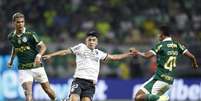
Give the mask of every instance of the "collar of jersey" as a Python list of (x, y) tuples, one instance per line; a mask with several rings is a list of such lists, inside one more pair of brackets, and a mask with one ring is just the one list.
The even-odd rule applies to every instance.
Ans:
[(90, 49), (89, 46), (88, 48), (86, 44), (84, 44), (86, 48), (93, 52), (94, 51), (97, 49)]
[(171, 41), (173, 39), (170, 37), (168, 37), (163, 40), (164, 41)]
[[(25, 33), (26, 29), (25, 26), (22, 33), (20, 36), (24, 33)], [(16, 29), (14, 32), (14, 35), (16, 35)]]

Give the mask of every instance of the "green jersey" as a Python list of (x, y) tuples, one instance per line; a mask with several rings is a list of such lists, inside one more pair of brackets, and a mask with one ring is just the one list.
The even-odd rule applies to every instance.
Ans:
[(170, 84), (172, 84), (175, 76), (175, 73), (176, 63), (178, 55), (185, 53), (187, 50), (184, 46), (174, 41), (170, 38), (167, 38), (162, 41), (163, 42), (158, 43), (155, 47), (151, 49), (151, 53), (152, 51), (157, 57), (157, 70), (154, 76), (154, 79), (161, 80), (166, 82)]
[(34, 63), (33, 65), (36, 56), (38, 53), (37, 45), (40, 41), (36, 33), (35, 32), (24, 29), (23, 33), (21, 35), (17, 35), (16, 32), (11, 32), (8, 36), (8, 38), (14, 49), (18, 58), (19, 65), (18, 68), (21, 69), (29, 69), (34, 68), (39, 66), (34, 66)]

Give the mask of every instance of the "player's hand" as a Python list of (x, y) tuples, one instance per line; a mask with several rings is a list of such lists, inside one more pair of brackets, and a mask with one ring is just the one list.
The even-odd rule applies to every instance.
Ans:
[(45, 60), (47, 60), (51, 58), (51, 56), (49, 55), (45, 55), (41, 57)]
[(137, 56), (138, 54), (136, 53), (140, 52), (135, 48), (130, 48), (129, 51), (130, 52), (132, 56)]
[(194, 69), (198, 69), (199, 65), (198, 67), (198, 64), (193, 62), (192, 66)]
[(8, 68), (12, 68), (12, 62), (10, 61), (9, 60), (7, 64)]
[(37, 54), (35, 58), (34, 64), (36, 65), (40, 65), (41, 61), (41, 55), (39, 54)]

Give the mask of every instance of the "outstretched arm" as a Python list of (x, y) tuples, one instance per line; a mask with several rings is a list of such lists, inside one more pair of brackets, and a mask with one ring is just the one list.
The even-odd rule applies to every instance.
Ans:
[(11, 68), (13, 63), (14, 58), (16, 54), (15, 49), (16, 48), (12, 47), (11, 55), (9, 60), (7, 64), (9, 68)]
[(54, 56), (63, 56), (68, 54), (72, 54), (72, 51), (69, 49), (65, 49), (67, 50), (62, 50), (48, 54), (43, 56), (44, 59), (48, 59)]
[(198, 67), (197, 61), (194, 55), (188, 51), (187, 51), (183, 54), (186, 56), (191, 59), (193, 68), (197, 69)]
[(114, 54), (108, 54), (108, 57), (107, 55), (106, 60), (110, 59), (111, 60), (120, 60), (128, 57), (132, 55), (132, 53), (130, 52), (125, 52), (127, 53), (117, 54), (112, 55)]
[(143, 57), (148, 59), (154, 56), (154, 53), (150, 51), (144, 52), (142, 52), (138, 51), (137, 54)]
[(130, 52), (134, 53), (131, 55), (135, 55), (133, 56), (138, 55), (139, 55), (145, 58), (150, 58), (155, 55), (154, 51), (153, 53), (152, 50), (145, 52), (141, 52), (138, 50), (134, 48), (132, 48), (131, 47)]

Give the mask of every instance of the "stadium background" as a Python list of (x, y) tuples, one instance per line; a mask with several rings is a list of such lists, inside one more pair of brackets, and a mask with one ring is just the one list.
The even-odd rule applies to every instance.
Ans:
[[(168, 25), (173, 29), (175, 40), (178, 40), (186, 46), (196, 57), (200, 66), (201, 64), (201, 11), (200, 0), (47, 0), (0, 0), (0, 71), (1, 75), (0, 84), (0, 101), (9, 100), (23, 100), (23, 94), (18, 83), (17, 62), (12, 70), (7, 69), (6, 63), (8, 59), (11, 50), (11, 46), (8, 42), (7, 37), (8, 33), (13, 30), (12, 23), (12, 14), (19, 11), (25, 14), (26, 26), (27, 27), (36, 31), (42, 40), (44, 40), (48, 47), (48, 52), (50, 52), (66, 48), (77, 44), (83, 41), (86, 32), (92, 29), (99, 31), (101, 33), (98, 47), (110, 53), (121, 53), (131, 47), (135, 47), (143, 51), (150, 49), (157, 41), (157, 35), (158, 31), (157, 26), (164, 24)], [(148, 60), (138, 57), (116, 62), (109, 61), (106, 65), (105, 63), (101, 64), (100, 79), (101, 79), (98, 86), (99, 89), (95, 95), (95, 99), (100, 100), (112, 99), (115, 101), (131, 100), (133, 95), (134, 89), (140, 84), (147, 80), (154, 73), (156, 66), (156, 57)], [(172, 95), (176, 95), (171, 100), (184, 100), (190, 101), (197, 100), (197, 101), (201, 100), (201, 73), (200, 69), (196, 72), (192, 70), (190, 62), (187, 58), (180, 57), (177, 66), (177, 80), (175, 85), (176, 90), (172, 90)], [(74, 56), (67, 56), (63, 57), (56, 57), (47, 62), (45, 68), (51, 83), (59, 94), (58, 95), (62, 98), (67, 96), (71, 79), (75, 68)], [(40, 89), (36, 84), (34, 87), (36, 92), (34, 96), (37, 100), (43, 100), (48, 97), (41, 96)], [(179, 96), (186, 96), (183, 99)]]

